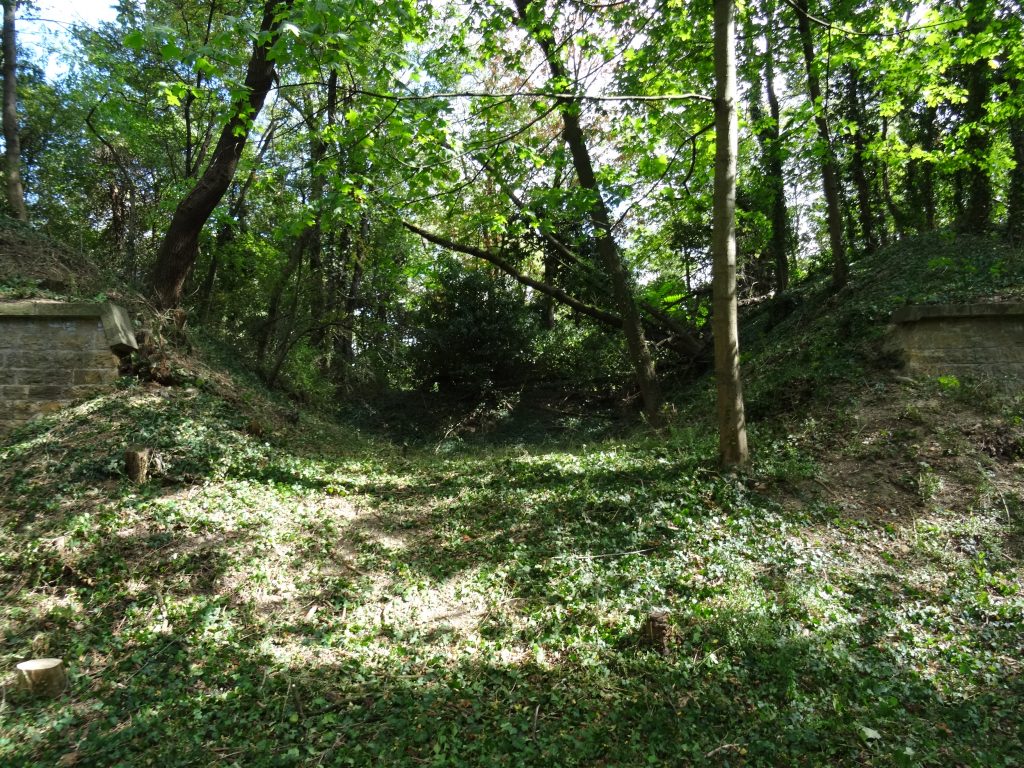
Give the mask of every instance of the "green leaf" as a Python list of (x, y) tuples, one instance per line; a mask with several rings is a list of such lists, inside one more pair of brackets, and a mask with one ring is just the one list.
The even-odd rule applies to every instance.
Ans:
[(146, 39), (142, 31), (138, 30), (133, 30), (123, 38), (123, 44), (127, 47), (135, 51), (140, 51), (146, 46)]
[(166, 60), (179, 60), (182, 54), (182, 50), (175, 42), (167, 42), (161, 46), (161, 55)]

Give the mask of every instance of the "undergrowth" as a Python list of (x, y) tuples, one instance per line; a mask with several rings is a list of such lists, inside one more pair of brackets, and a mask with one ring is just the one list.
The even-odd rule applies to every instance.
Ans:
[[(9, 685), (0, 699), (0, 764), (106, 766), (546, 766), (742, 765), (1013, 766), (1023, 755), (1024, 495), (1020, 490), (1024, 413), (1020, 401), (980, 398), (973, 383), (890, 384), (874, 361), (880, 321), (905, 299), (947, 300), (956, 287), (912, 272), (943, 253), (927, 244), (885, 274), (857, 266), (850, 292), (835, 297), (811, 283), (786, 314), (759, 308), (747, 325), (753, 413), (774, 414), (753, 424), (755, 464), (745, 475), (719, 473), (701, 392), (665, 434), (626, 433), (610, 419), (560, 406), (525, 409), (511, 394), (442, 418), (411, 423), (407, 400), (334, 421), (304, 412), (297, 424), (252, 381), (201, 376), (173, 388), (123, 381), (119, 389), (24, 426), (0, 442), (0, 670), (29, 657), (60, 656), (70, 669), (70, 690), (54, 702), (36, 699)], [(135, 486), (123, 475), (123, 452), (140, 443), (156, 454), (150, 481)], [(653, 615), (667, 617), (664, 643), (651, 644), (648, 629)]]
[[(975, 548), (960, 547), (962, 520), (933, 515), (924, 526), (908, 511), (881, 525), (823, 504), (782, 505), (772, 497), (817, 475), (799, 437), (763, 441), (750, 476), (722, 476), (712, 466), (714, 443), (693, 427), (659, 438), (607, 439), (575, 447), (517, 446), (406, 447), (319, 421), (302, 428), (308, 439), (262, 441), (246, 434), (239, 410), (204, 389), (131, 387), (23, 428), (0, 451), (3, 668), (29, 656), (60, 655), (72, 671), (70, 693), (50, 704), (8, 690), (0, 715), (0, 761), (5, 765), (467, 765), (1013, 765), (1021, 753), (1021, 569), (1012, 541), (1021, 531), (1021, 498), (974, 512)], [(142, 440), (159, 455), (153, 479), (138, 488), (121, 475), (121, 451)], [(664, 656), (644, 644), (643, 624), (655, 609), (670, 615), (671, 643)]]

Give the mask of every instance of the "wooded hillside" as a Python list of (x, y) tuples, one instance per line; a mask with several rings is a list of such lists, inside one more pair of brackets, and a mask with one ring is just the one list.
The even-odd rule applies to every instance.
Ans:
[[(36, 12), (32, 4), (5, 0), (3, 54), (6, 218), (0, 219), (0, 307), (29, 299), (85, 307), (104, 360), (102, 386), (27, 415), (0, 437), (0, 766), (617, 766), (1015, 766), (1024, 754), (1024, 71), (1024, 9), (1017, 1), (677, 0), (264, 0), (121, 0), (115, 22), (70, 28), (62, 70), (15, 38)], [(971, 321), (971, 332), (945, 329), (931, 369), (913, 369), (908, 326), (943, 309)], [(96, 320), (108, 300), (120, 305), (130, 343), (114, 357)], [(9, 375), (24, 356), (0, 344), (4, 391), (27, 397), (33, 386)], [(45, 317), (31, 334), (37, 366), (48, 349)]]
[[(150, 296), (159, 308), (185, 307), (191, 324), (234, 345), (267, 382), (320, 402), (396, 388), (506, 385), (565, 378), (577, 389), (610, 378), (639, 393), (647, 420), (660, 421), (660, 388), (656, 371), (703, 370), (710, 358), (711, 215), (715, 158), (712, 3), (446, 2), (123, 2), (113, 23), (73, 28), (67, 72), (49, 82), (23, 50), (8, 146), (9, 180), (20, 170), (32, 225), (91, 253), (118, 279)], [(722, 53), (735, 53), (738, 129), (735, 228), (739, 301), (785, 293), (793, 280), (822, 267), (841, 289), (851, 262), (907, 235), (946, 229), (1020, 239), (1024, 187), (1020, 7), (1007, 1), (806, 4), (804, 0), (761, 0), (738, 9), (733, 30), (722, 35)], [(22, 217), (13, 191), (10, 213)]]

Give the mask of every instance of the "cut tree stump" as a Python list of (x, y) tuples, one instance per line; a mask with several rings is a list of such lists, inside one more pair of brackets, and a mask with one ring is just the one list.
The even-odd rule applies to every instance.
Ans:
[(126, 474), (133, 483), (140, 484), (147, 481), (151, 459), (151, 451), (147, 448), (135, 446), (126, 450), (125, 457), (125, 466)]
[(25, 661), (16, 665), (19, 680), (23, 687), (34, 694), (51, 698), (55, 698), (65, 691), (67, 687), (67, 678), (62, 660), (55, 658), (45, 658)]
[(655, 610), (649, 614), (642, 628), (641, 645), (663, 656), (669, 655), (674, 638), (673, 628), (669, 622), (669, 612), (662, 610)]

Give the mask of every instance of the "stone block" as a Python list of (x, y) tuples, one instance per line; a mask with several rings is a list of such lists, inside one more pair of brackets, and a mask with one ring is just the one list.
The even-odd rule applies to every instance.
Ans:
[(70, 386), (62, 385), (31, 385), (27, 387), (27, 397), (32, 400), (47, 401), (69, 399), (72, 389)]
[(66, 369), (56, 369), (24, 368), (26, 369), (9, 369), (12, 376), (11, 384), (43, 385), (71, 383), (71, 373)]
[(36, 413), (35, 408), (35, 404), (27, 400), (20, 400), (9, 403), (8, 416), (11, 420), (22, 422), (26, 421)]
[(13, 348), (17, 348), (20, 344), (22, 336), (22, 323), (17, 321), (9, 321), (4, 323), (0, 329), (0, 345), (6, 349)]
[(77, 369), (73, 371), (73, 384), (78, 385), (85, 385), (106, 384), (113, 383), (117, 378), (117, 373), (116, 369), (108, 367), (101, 368)]
[(33, 411), (35, 416), (49, 414), (57, 411), (66, 406), (70, 402), (67, 400), (57, 400), (53, 401), (45, 401), (33, 403)]
[(116, 305), (107, 303), (104, 307), (101, 319), (102, 326), (108, 348), (118, 354), (127, 354), (138, 349), (132, 324), (130, 319), (124, 309)]
[(77, 367), (86, 368), (105, 369), (110, 370), (116, 373), (120, 364), (119, 358), (107, 349), (100, 349), (78, 355), (74, 362)]
[(990, 379), (1010, 389), (1024, 389), (1024, 304), (1007, 304), (1003, 305), (976, 305), (937, 307), (910, 307), (895, 314), (891, 345), (901, 348), (908, 372), (929, 375), (954, 375), (961, 378)]
[(0, 372), (7, 368), (35, 368), (43, 359), (36, 351), (27, 351), (23, 349), (13, 349), (3, 352), (3, 364), (0, 368)]
[(6, 384), (0, 384), (0, 401), (11, 401), (24, 399), (27, 395), (28, 391), (28, 386), (24, 385)]

